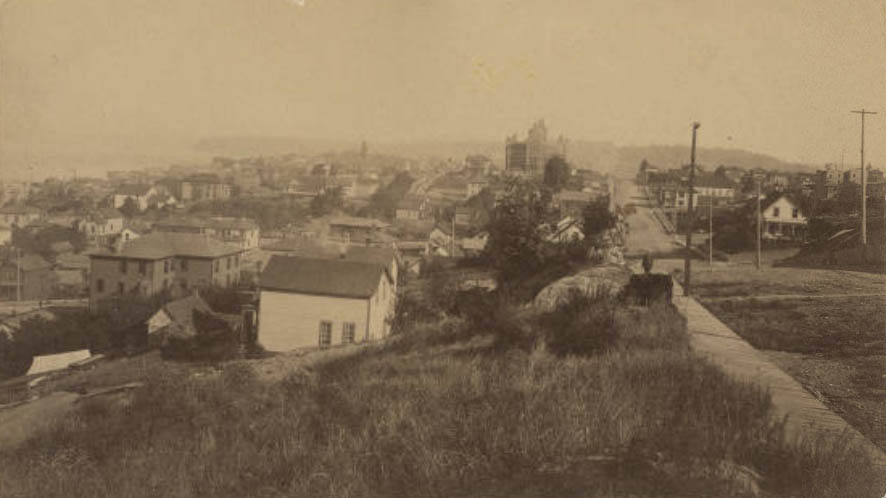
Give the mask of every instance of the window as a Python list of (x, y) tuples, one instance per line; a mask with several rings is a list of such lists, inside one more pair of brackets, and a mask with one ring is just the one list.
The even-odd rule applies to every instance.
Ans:
[(229, 256), (226, 261), (227, 269), (230, 270), (231, 268), (232, 262), (232, 258)]
[(168, 273), (169, 271), (169, 262), (168, 260), (164, 260), (164, 273)]
[(186, 259), (182, 259), (180, 265), (181, 270), (184, 272), (188, 271), (188, 260)]
[(218, 272), (219, 270), (219, 260), (215, 260), (214, 265), (214, 272)]
[(186, 290), (188, 289), (188, 285), (187, 280), (183, 280), (180, 282), (180, 286), (182, 290)]
[(327, 321), (321, 321), (319, 329), (319, 346), (322, 348), (328, 347), (331, 345), (332, 335), (332, 323)]
[(125, 286), (123, 282), (118, 282), (118, 292), (119, 294), (123, 294), (125, 291)]
[(776, 217), (776, 218), (780, 216), (780, 208), (778, 207), (774, 207), (773, 210), (773, 216)]
[(342, 344), (349, 344), (354, 343), (355, 339), (355, 323), (351, 322), (343, 323), (342, 332)]
[(147, 266), (145, 261), (139, 261), (139, 272), (141, 275), (145, 275), (146, 271), (146, 266)]
[(128, 273), (127, 272), (127, 261), (125, 260), (121, 260), (120, 263), (120, 272), (124, 274)]
[(101, 293), (104, 292), (104, 280), (102, 279), (97, 279), (96, 284), (96, 288), (97, 292)]
[(798, 218), (798, 208), (793, 208), (792, 211), (792, 218)]

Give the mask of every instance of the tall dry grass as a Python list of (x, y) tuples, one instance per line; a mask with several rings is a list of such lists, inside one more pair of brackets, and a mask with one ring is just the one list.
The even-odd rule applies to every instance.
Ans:
[[(310, 373), (294, 374), (277, 384), (260, 383), (244, 363), (229, 365), (218, 378), (193, 378), (158, 368), (130, 404), (92, 401), (59, 427), (12, 453), (0, 455), (0, 497), (77, 497), (416, 496), (744, 496), (756, 485), (771, 496), (875, 496), (879, 490), (871, 465), (856, 449), (822, 444), (799, 446), (785, 442), (780, 426), (769, 421), (769, 397), (754, 387), (731, 380), (713, 366), (689, 353), (678, 315), (667, 307), (616, 309), (611, 325), (618, 331), (611, 347), (581, 355), (559, 356), (548, 351), (543, 341), (516, 341), (514, 348), (494, 339), (481, 349), (467, 342), (471, 317), (453, 318), (437, 326), (429, 325), (383, 349), (329, 361)], [(510, 327), (538, 327), (543, 321), (514, 314)], [(497, 332), (478, 328), (479, 335)]]

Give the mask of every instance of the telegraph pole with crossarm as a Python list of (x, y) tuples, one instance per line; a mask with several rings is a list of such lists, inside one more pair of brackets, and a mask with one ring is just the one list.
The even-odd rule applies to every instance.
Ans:
[(861, 169), (861, 183), (862, 187), (861, 204), (861, 234), (863, 254), (866, 256), (867, 242), (866, 215), (866, 187), (867, 181), (864, 160), (864, 135), (865, 115), (875, 115), (878, 113), (862, 109), (860, 110), (854, 110), (849, 112), (861, 115), (861, 145), (860, 149)]

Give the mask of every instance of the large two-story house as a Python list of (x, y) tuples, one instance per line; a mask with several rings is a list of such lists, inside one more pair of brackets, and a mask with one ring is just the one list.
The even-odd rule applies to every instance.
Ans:
[(239, 280), (242, 249), (235, 245), (225, 243), (202, 234), (153, 232), (135, 239), (116, 248), (103, 249), (90, 254), (90, 309), (95, 309), (110, 298), (130, 294), (152, 296), (168, 290), (172, 294), (188, 292), (190, 288), (211, 286), (230, 287), (236, 285)]

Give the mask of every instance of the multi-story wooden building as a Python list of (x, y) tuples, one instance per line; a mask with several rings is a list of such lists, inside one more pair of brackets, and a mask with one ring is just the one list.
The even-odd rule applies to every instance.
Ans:
[(173, 295), (188, 292), (190, 288), (211, 286), (230, 287), (239, 282), (241, 255), (243, 251), (240, 247), (222, 242), (203, 234), (154, 232), (135, 239), (117, 249), (101, 250), (90, 254), (90, 308), (95, 309), (110, 298), (130, 294), (152, 296), (168, 290)]

